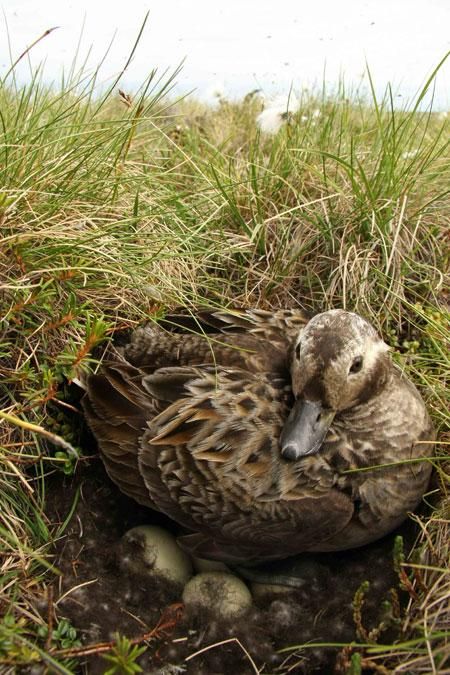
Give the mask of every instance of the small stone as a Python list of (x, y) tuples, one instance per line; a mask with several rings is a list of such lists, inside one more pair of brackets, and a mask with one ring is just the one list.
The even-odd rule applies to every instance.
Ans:
[(233, 575), (220, 571), (202, 572), (194, 577), (185, 585), (182, 597), (184, 603), (189, 607), (197, 605), (211, 609), (215, 611), (225, 618), (231, 618), (240, 615), (252, 606), (252, 598), (250, 592), (245, 584), (238, 578)]
[(134, 545), (138, 548), (137, 556), (131, 556), (126, 564), (132, 571), (143, 573), (155, 573), (177, 583), (186, 584), (192, 576), (192, 565), (189, 557), (178, 545), (174, 536), (163, 528), (156, 526), (144, 525), (135, 527), (128, 531), (123, 538), (125, 542)]

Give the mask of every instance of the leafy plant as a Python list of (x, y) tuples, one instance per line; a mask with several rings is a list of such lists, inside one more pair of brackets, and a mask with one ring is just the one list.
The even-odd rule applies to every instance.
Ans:
[(104, 675), (131, 675), (142, 672), (142, 668), (136, 663), (137, 658), (146, 651), (146, 646), (133, 645), (129, 639), (117, 633), (115, 637), (116, 643), (110, 653), (102, 656), (110, 665)]
[[(77, 636), (77, 632), (76, 630), (67, 619), (62, 618), (58, 622), (56, 626), (52, 631), (51, 636), (51, 642), (56, 648), (67, 649), (81, 646), (81, 643)], [(49, 633), (47, 625), (41, 625), (38, 630), (38, 636), (42, 639), (48, 640)]]

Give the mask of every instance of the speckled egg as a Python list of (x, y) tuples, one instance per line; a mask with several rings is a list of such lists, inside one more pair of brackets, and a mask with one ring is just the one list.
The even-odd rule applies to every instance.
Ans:
[(188, 608), (196, 605), (209, 608), (218, 613), (225, 618), (231, 618), (244, 612), (252, 606), (252, 598), (250, 592), (244, 582), (235, 576), (221, 571), (202, 572), (194, 577), (185, 585), (182, 598), (185, 604)]
[(158, 526), (143, 525), (132, 528), (124, 536), (124, 541), (137, 547), (137, 556), (127, 562), (128, 566), (135, 571), (144, 571), (153, 572), (177, 583), (186, 584), (192, 576), (193, 572), (191, 561), (189, 557), (178, 545), (174, 536), (169, 532)]

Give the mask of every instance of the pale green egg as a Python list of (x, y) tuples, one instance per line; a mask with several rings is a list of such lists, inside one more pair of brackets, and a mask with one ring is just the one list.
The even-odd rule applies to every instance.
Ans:
[(141, 525), (133, 528), (124, 535), (124, 541), (137, 545), (138, 549), (136, 558), (127, 562), (128, 566), (135, 571), (144, 571), (153, 572), (168, 579), (181, 584), (186, 584), (193, 574), (191, 559), (178, 545), (174, 536), (169, 532), (159, 526)]
[(244, 582), (233, 575), (220, 571), (202, 572), (194, 577), (185, 585), (182, 598), (187, 608), (197, 606), (206, 607), (226, 618), (230, 618), (241, 614), (251, 607), (252, 603), (252, 598), (250, 592)]

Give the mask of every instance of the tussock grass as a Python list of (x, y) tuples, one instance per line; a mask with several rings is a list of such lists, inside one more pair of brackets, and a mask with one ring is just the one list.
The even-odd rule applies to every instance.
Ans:
[(304, 96), (300, 110), (275, 137), (263, 136), (254, 122), (263, 105), (257, 95), (240, 102), (223, 101), (214, 111), (191, 99), (175, 102), (169, 98), (174, 75), (158, 79), (154, 72), (137, 92), (118, 92), (118, 82), (100, 97), (96, 93), (97, 73), (89, 77), (75, 69), (57, 90), (44, 86), (37, 71), (29, 85), (18, 86), (12, 70), (0, 86), (0, 436), (0, 562), (1, 584), (0, 663), (10, 668), (40, 660), (56, 672), (70, 672), (73, 663), (57, 663), (50, 653), (63, 643), (38, 640), (47, 625), (52, 542), (64, 531), (44, 516), (47, 478), (58, 471), (70, 473), (83, 458), (68, 383), (91, 365), (93, 346), (147, 317), (157, 318), (174, 306), (304, 306), (317, 310), (333, 306), (357, 310), (379, 325), (397, 358), (421, 388), (441, 435), (436, 451), (439, 486), (434, 491), (432, 516), (421, 525), (416, 561), (403, 561), (411, 599), (402, 621), (403, 643), (365, 648), (364, 657), (396, 672), (450, 672), (449, 624), (450, 604), (448, 457), (448, 297), (447, 293), (449, 210), (449, 118), (419, 108), (432, 77), (409, 111), (395, 111), (389, 89), (383, 101), (347, 100), (345, 92)]

